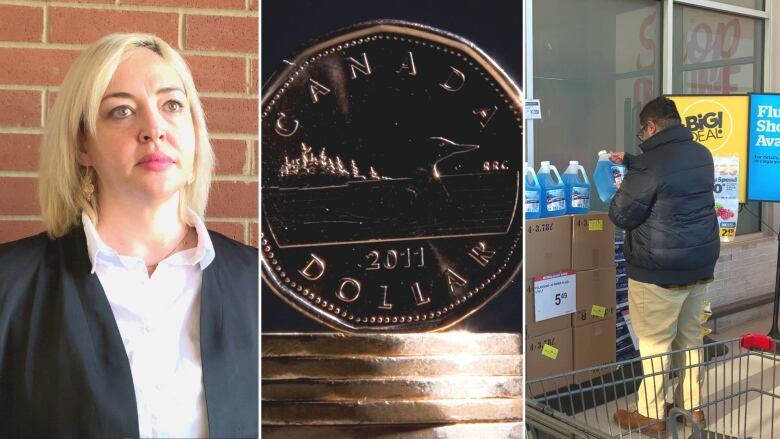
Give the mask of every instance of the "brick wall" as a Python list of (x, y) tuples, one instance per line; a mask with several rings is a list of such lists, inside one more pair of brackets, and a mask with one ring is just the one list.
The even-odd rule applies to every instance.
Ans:
[(38, 151), (47, 112), (70, 65), (80, 51), (96, 39), (113, 32), (145, 32), (157, 34), (182, 53), (190, 66), (204, 105), (209, 129), (217, 158), (216, 177), (212, 187), (206, 219), (209, 227), (240, 241), (257, 246), (258, 181), (257, 174), (258, 144), (258, 23), (258, 0), (108, 0), (14, 1), (0, 0), (0, 243), (42, 231), (36, 189)]
[[(740, 244), (732, 244), (722, 247), (716, 267), (714, 276), (715, 280), (709, 285), (707, 290), (713, 307), (738, 302), (742, 300), (764, 295), (774, 291), (777, 259), (778, 243), (772, 236), (754, 241)], [(744, 323), (744, 319), (771, 314), (771, 307), (764, 306), (751, 311), (750, 317), (743, 313), (719, 319), (717, 325), (719, 330)]]

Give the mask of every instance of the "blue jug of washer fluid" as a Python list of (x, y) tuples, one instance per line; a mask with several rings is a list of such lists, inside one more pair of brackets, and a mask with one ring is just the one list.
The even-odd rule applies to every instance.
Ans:
[(537, 176), (541, 189), (542, 195), (540, 205), (540, 218), (552, 217), (562, 215), (566, 213), (565, 190), (564, 185), (560, 176), (555, 166), (551, 165), (549, 161), (542, 161)]
[(599, 157), (593, 175), (595, 185), (599, 196), (602, 202), (608, 202), (616, 190), (613, 183), (621, 183), (626, 173), (626, 165), (614, 163), (609, 160), (609, 155), (606, 150), (602, 150), (598, 153)]
[(590, 206), (590, 198), (591, 186), (584, 167), (580, 165), (578, 161), (570, 161), (568, 166), (562, 176), (565, 189), (566, 203), (566, 213), (571, 214), (585, 214), (589, 212)]
[(533, 168), (529, 166), (527, 162), (525, 162), (525, 172), (524, 203), (524, 207), (525, 219), (536, 219), (540, 218), (540, 207), (542, 196), (542, 191), (536, 174)]

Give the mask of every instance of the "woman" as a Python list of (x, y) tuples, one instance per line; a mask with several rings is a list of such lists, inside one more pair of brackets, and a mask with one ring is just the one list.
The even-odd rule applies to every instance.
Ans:
[(203, 112), (191, 75), (181, 56), (156, 36), (136, 34), (114, 34), (101, 39), (83, 52), (68, 72), (46, 125), (41, 151), (39, 193), (46, 233), (0, 246), (0, 437), (249, 437), (258, 435), (257, 251), (206, 229), (201, 218), (206, 205), (214, 161)]

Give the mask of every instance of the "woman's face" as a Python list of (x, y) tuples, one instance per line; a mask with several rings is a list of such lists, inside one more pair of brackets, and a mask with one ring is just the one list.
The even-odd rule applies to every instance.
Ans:
[(133, 51), (117, 68), (103, 95), (99, 108), (95, 135), (89, 135), (78, 155), (80, 164), (94, 167), (97, 174), (98, 200), (101, 205), (112, 202), (139, 202), (147, 204), (168, 200), (178, 192), (192, 176), (195, 146), (195, 135), (189, 103), (182, 83), (176, 71), (154, 52), (143, 47)]

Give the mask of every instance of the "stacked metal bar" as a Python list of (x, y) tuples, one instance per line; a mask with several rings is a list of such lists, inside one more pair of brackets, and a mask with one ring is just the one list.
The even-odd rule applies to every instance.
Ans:
[(616, 288), (616, 357), (617, 361), (631, 360), (639, 356), (639, 352), (636, 349), (632, 341), (624, 314), (629, 311), (628, 306), (628, 278), (626, 272), (626, 262), (624, 252), (625, 233), (622, 229), (616, 228), (615, 241)]
[(463, 332), (408, 334), (262, 334), (262, 437), (267, 438), (397, 438), (523, 438), (522, 417), (522, 350), (520, 334), (479, 334)]

